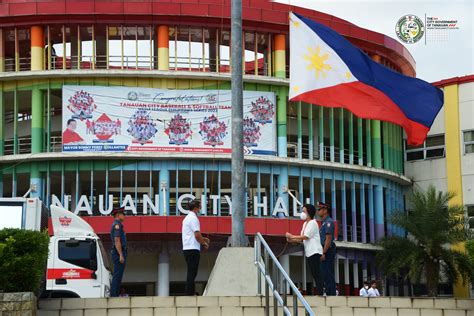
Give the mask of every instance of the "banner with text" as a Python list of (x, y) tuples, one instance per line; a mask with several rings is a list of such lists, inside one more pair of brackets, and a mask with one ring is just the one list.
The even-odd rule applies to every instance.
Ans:
[[(63, 90), (63, 123), (62, 143), (64, 152), (95, 151), (168, 152), (215, 153), (231, 153), (231, 90), (170, 90), (146, 88), (126, 87), (76, 86), (64, 85)], [(275, 94), (271, 92), (244, 91), (244, 117), (243, 126), (244, 150), (246, 154), (276, 155), (276, 113)]]

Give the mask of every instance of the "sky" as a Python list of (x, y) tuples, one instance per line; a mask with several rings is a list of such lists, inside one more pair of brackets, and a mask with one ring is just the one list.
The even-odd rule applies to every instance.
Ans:
[[(397, 0), (393, 1), (379, 0), (276, 0), (274, 1), (312, 9), (339, 17), (361, 27), (387, 35), (397, 40), (407, 48), (416, 61), (416, 70), (418, 78), (431, 82), (458, 76), (474, 74), (474, 26), (473, 22), (474, 16), (474, 0)], [(425, 15), (445, 20), (458, 20), (459, 29), (442, 31), (436, 40), (434, 37), (435, 31), (425, 29), (426, 45), (425, 38), (414, 44), (402, 43), (398, 38), (395, 32), (395, 25), (400, 18), (408, 14), (416, 15), (424, 21)]]

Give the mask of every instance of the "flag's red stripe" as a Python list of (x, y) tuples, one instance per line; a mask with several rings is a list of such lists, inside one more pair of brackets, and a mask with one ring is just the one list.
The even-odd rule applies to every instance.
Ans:
[(357, 82), (345, 83), (325, 88), (313, 90), (293, 97), (290, 101), (301, 101), (327, 107), (341, 107), (350, 111), (360, 118), (373, 119), (385, 121), (397, 124), (403, 127), (407, 135), (407, 140), (410, 145), (419, 145), (423, 143), (429, 130), (429, 128), (417, 122), (408, 119), (398, 106), (387, 96), (384, 93), (373, 87), (358, 81)]

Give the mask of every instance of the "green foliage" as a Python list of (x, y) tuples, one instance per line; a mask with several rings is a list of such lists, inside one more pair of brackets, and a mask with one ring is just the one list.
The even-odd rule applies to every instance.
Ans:
[(49, 237), (46, 231), (44, 232), (16, 229), (4, 229), (0, 231), (0, 291), (9, 292), (22, 292), (29, 291), (37, 293), (41, 282), (45, 275), (48, 253)]
[(468, 240), (466, 243), (466, 250), (470, 260), (471, 263), (474, 267), (474, 240)]
[(388, 220), (393, 224), (403, 228), (407, 231), (409, 237), (405, 238), (395, 236), (382, 239), (380, 243), (384, 250), (377, 253), (377, 260), (387, 275), (407, 278), (413, 283), (419, 283), (423, 275), (425, 277), (429, 296), (437, 296), (440, 278), (444, 275), (450, 282), (457, 282), (460, 276), (465, 284), (474, 278), (474, 266), (466, 254), (453, 249), (449, 246), (467, 240), (468, 233), (464, 225), (464, 211), (462, 206), (456, 205), (449, 205), (449, 201), (456, 195), (452, 193), (437, 192), (434, 186), (430, 186), (426, 191), (414, 191), (410, 198), (411, 209), (408, 214), (402, 211), (397, 211)]

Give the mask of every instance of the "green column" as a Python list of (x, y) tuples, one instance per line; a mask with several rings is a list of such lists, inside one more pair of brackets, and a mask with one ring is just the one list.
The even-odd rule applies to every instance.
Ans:
[(43, 125), (44, 120), (43, 117), (44, 112), (43, 103), (43, 96), (42, 92), (37, 86), (32, 89), (32, 111), (31, 134), (31, 153), (39, 153), (43, 151), (43, 132), (44, 134)]
[(382, 128), (383, 148), (383, 161), (384, 159), (383, 167), (384, 169), (389, 170), (390, 160), (388, 146), (388, 123), (386, 122), (382, 122), (383, 127)]
[(313, 105), (311, 104), (309, 104), (308, 113), (308, 139), (309, 155), (309, 159), (311, 159), (311, 160), (315, 157), (313, 156), (314, 150), (314, 144), (313, 139), (314, 135), (313, 126)]
[(339, 133), (339, 138), (340, 150), (339, 148), (340, 163), (344, 163), (345, 162), (344, 157), (344, 110), (342, 107), (340, 110), (340, 114)]
[(329, 120), (330, 140), (330, 161), (333, 162), (335, 161), (335, 153), (334, 146), (335, 142), (334, 123), (334, 108), (330, 108), (329, 116)]
[(13, 110), (13, 120), (13, 152), (15, 155), (19, 153), (18, 146), (18, 119), (15, 118), (18, 118), (18, 92), (16, 86), (15, 88), (13, 98), (14, 99)]
[(348, 135), (349, 145), (349, 163), (352, 164), (354, 163), (354, 142), (353, 123), (353, 115), (350, 111), (349, 114), (349, 131)]
[(46, 116), (46, 143), (47, 149), (46, 147), (46, 152), (51, 152), (51, 94), (50, 83), (48, 83), (47, 95), (46, 100), (47, 107)]
[(319, 109), (319, 155), (320, 160), (325, 160), (324, 153), (324, 108), (320, 106)]
[(366, 121), (366, 152), (367, 162), (366, 160), (367, 166), (371, 167), (372, 166), (372, 162), (371, 135), (371, 120), (369, 119), (367, 120)]
[(297, 147), (298, 145), (297, 157), (300, 159), (302, 159), (302, 106), (301, 102), (298, 102), (297, 105)]
[(371, 120), (371, 124), (372, 154), (372, 164), (374, 168), (382, 168), (381, 149), (381, 126), (380, 121), (376, 120)]
[(363, 165), (363, 129), (362, 120), (361, 118), (357, 118), (357, 122), (358, 130), (357, 134), (358, 136), (358, 163), (359, 165)]
[(287, 98), (288, 92), (286, 87), (281, 87), (276, 91), (278, 91), (277, 106), (277, 123), (278, 127), (277, 131), (278, 143), (278, 157), (287, 157)]

